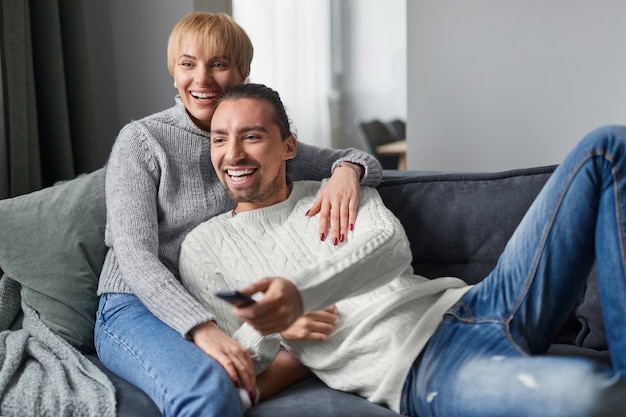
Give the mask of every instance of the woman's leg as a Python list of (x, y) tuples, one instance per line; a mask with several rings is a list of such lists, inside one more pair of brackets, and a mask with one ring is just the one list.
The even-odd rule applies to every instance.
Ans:
[(136, 296), (125, 294), (106, 294), (101, 297), (96, 324), (95, 336), (97, 352), (104, 365), (117, 375), (142, 389), (157, 405), (165, 417), (202, 416), (241, 416), (242, 412), (238, 395), (234, 385), (220, 365), (205, 354), (190, 341), (184, 338), (149, 312)]
[[(579, 413), (570, 415), (613, 415), (610, 406), (606, 414), (599, 414), (597, 401), (601, 398), (608, 404), (616, 391), (625, 396), (624, 378), (626, 311), (626, 284), (624, 240), (624, 197), (626, 192), (626, 127), (606, 127), (593, 132), (574, 149), (551, 177), (507, 245), (494, 271), (480, 284), (469, 291), (453, 309), (425, 351), (417, 380), (424, 384), (419, 394), (423, 409), (437, 409), (436, 405), (427, 401), (434, 391), (446, 390), (447, 395), (440, 401), (463, 406), (487, 407), (471, 414), (466, 407), (462, 415), (487, 415), (496, 405), (483, 394), (490, 389), (510, 407), (530, 412), (533, 408), (542, 416), (569, 414), (550, 414), (548, 403), (576, 404)], [(598, 250), (598, 269), (609, 342), (619, 379), (580, 360), (549, 358), (531, 358), (526, 355), (544, 353), (581, 292), (595, 259)], [(446, 413), (433, 415), (454, 416), (454, 410), (445, 405)], [(466, 392), (474, 392), (474, 400), (465, 396)], [(583, 383), (573, 375), (585, 376)], [(536, 383), (541, 390), (529, 389)], [(449, 386), (444, 386), (440, 379), (444, 379)], [(490, 381), (499, 381), (496, 387)]]

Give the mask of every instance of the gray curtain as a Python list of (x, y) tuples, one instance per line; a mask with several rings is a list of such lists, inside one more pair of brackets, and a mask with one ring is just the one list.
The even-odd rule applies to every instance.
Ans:
[[(3, 96), (2, 85), (0, 82), (0, 199), (8, 198), (8, 161), (6, 151), (6, 140), (4, 116)], [(2, 55), (0, 52), (0, 81), (2, 78), (2, 67), (1, 63)], [(1, 269), (0, 271), (0, 277), (2, 274)]]
[(70, 179), (81, 173), (90, 172), (100, 167), (96, 150), (95, 121), (89, 75), (82, 0), (0, 0), (1, 44), (5, 126), (8, 165), (9, 195), (14, 196), (29, 192), (51, 185), (56, 181)]

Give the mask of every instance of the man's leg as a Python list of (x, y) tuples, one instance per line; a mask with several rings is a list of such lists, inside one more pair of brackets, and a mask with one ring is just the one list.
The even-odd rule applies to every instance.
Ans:
[[(626, 395), (623, 377), (619, 379), (582, 361), (551, 358), (528, 358), (527, 354), (540, 354), (546, 351), (554, 335), (572, 308), (585, 283), (595, 258), (595, 250), (599, 251), (599, 273), (604, 309), (607, 313), (607, 333), (618, 373), (622, 372), (626, 348), (623, 330), (626, 326), (626, 275), (624, 265), (624, 206), (622, 200), (626, 193), (626, 128), (608, 127), (593, 132), (574, 149), (552, 176), (513, 235), (493, 272), (481, 284), (470, 290), (450, 312), (448, 317), (429, 344), (419, 368), (418, 383), (424, 385), (443, 377), (450, 386), (439, 383), (421, 388), (422, 407), (436, 409), (436, 404), (427, 402), (434, 392), (446, 391), (440, 402), (466, 408), (462, 415), (488, 415), (494, 407), (493, 398), (483, 396), (490, 389), (510, 407), (528, 412), (533, 409), (541, 415), (613, 415), (611, 410), (606, 414), (597, 414), (598, 400), (602, 399), (609, 405), (616, 392)], [(549, 414), (549, 401), (563, 405), (575, 404), (579, 411), (564, 409), (567, 414)], [(485, 407), (475, 414), (466, 414), (471, 406)], [(444, 405), (445, 414), (433, 414), (452, 416), (455, 410)], [(534, 392), (527, 388), (535, 383), (542, 388)], [(475, 393), (472, 400), (465, 395), (469, 392)], [(572, 384), (584, 375), (584, 382)], [(494, 387), (489, 381), (499, 381)]]
[(608, 367), (580, 358), (537, 355), (530, 356), (522, 353), (507, 338), (501, 323), (467, 323), (448, 315), (431, 340), (417, 364), (411, 369), (404, 388), (401, 410), (406, 415), (425, 417), (524, 417), (532, 416), (553, 417), (623, 417), (626, 394), (626, 380), (618, 376)]
[[(624, 223), (626, 212), (626, 127), (605, 127), (592, 132), (573, 149), (554, 173), (531, 207), (507, 245), (495, 269), (481, 285), (477, 293), (487, 316), (494, 312), (504, 319), (508, 335), (523, 352), (545, 353), (554, 335), (574, 306), (584, 286), (597, 255), (597, 265), (604, 311), (610, 315), (610, 322), (606, 323), (608, 339), (616, 339), (621, 335), (621, 341), (613, 353), (618, 354), (620, 358), (613, 356), (623, 371), (626, 352), (626, 337), (623, 330), (626, 325), (626, 283)], [(474, 310), (474, 321), (483, 313)]]
[(238, 395), (234, 385), (220, 365), (183, 337), (158, 319), (133, 295), (121, 294), (112, 294), (101, 297), (95, 333), (97, 351), (104, 365), (117, 375), (135, 385), (151, 397), (165, 417), (202, 416), (241, 416), (242, 412)]

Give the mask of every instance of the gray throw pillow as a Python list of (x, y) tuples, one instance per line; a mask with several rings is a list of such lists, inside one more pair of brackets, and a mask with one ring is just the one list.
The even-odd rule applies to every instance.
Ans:
[(93, 351), (93, 333), (98, 299), (96, 293), (99, 275), (106, 252), (104, 241), (105, 215), (104, 182), (105, 168), (96, 171), (36, 192), (0, 201), (0, 268), (22, 286), (21, 296), (26, 303), (38, 312), (43, 322), (53, 331), (79, 349), (85, 351)]

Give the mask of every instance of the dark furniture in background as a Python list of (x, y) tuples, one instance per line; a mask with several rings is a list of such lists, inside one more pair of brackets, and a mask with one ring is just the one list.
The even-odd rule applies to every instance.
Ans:
[(399, 160), (400, 157), (396, 155), (381, 155), (376, 150), (377, 146), (385, 145), (397, 141), (397, 140), (390, 130), (389, 126), (385, 123), (377, 119), (373, 120), (360, 122), (359, 126), (368, 146), (371, 149), (364, 149), (374, 155), (379, 161), (384, 169), (397, 169)]
[(395, 119), (387, 123), (389, 130), (395, 141), (406, 140), (406, 124), (404, 120), (399, 119)]

